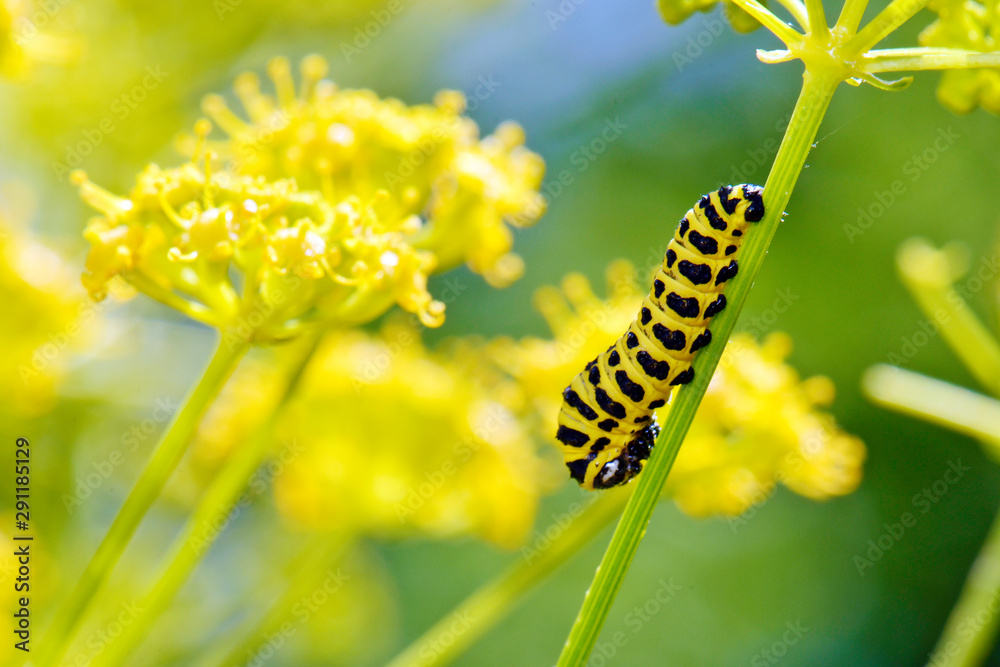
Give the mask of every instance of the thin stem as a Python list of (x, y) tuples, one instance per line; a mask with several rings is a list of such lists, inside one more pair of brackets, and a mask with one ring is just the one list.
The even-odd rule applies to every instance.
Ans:
[(995, 456), (1000, 456), (1000, 401), (961, 387), (914, 372), (887, 365), (876, 365), (867, 371), (863, 380), (863, 387), (868, 396), (878, 405), (942, 426), (975, 438), (991, 449)]
[(121, 635), (91, 662), (91, 667), (122, 664), (129, 653), (146, 635), (155, 621), (172, 601), (183, 584), (210, 549), (220, 532), (215, 527), (222, 524), (255, 472), (271, 450), (274, 425), (295, 393), (321, 338), (318, 332), (313, 331), (289, 369), (289, 377), (280, 401), (263, 424), (259, 426), (248, 441), (240, 443), (206, 491), (164, 561), (155, 585), (141, 604), (143, 612), (124, 628)]
[(183, 456), (203, 414), (250, 346), (243, 340), (230, 344), (223, 338), (202, 377), (160, 442), (95, 553), (78, 581), (57, 611), (45, 637), (40, 643), (37, 664), (46, 667), (57, 664), (67, 649), (76, 631), (92, 605), (99, 590), (107, 580), (142, 520)]
[(809, 34), (824, 43), (828, 40), (830, 32), (826, 17), (824, 8), (821, 0), (806, 0), (806, 5), (808, 16), (808, 26)]
[(1000, 513), (997, 514), (988, 536), (973, 565), (956, 605), (951, 612), (943, 633), (928, 664), (937, 667), (975, 667), (984, 664), (996, 639), (1000, 617), (996, 611), (998, 592), (1000, 588)]
[(904, 283), (926, 316), (940, 327), (941, 334), (954, 352), (978, 381), (993, 395), (1000, 395), (1000, 344), (953, 287), (946, 254), (937, 250), (925, 241), (915, 239), (910, 241), (901, 248), (898, 257), (899, 273)]
[(846, 0), (844, 4), (836, 25), (836, 30), (847, 35), (854, 34), (857, 30), (868, 4), (868, 0)]
[(733, 0), (734, 3), (751, 15), (783, 42), (787, 45), (796, 44), (801, 41), (802, 35), (772, 13), (756, 0)]
[[(330, 594), (334, 594), (341, 584), (340, 580), (350, 578), (339, 572), (329, 572), (330, 566), (344, 554), (351, 544), (351, 540), (336, 534), (323, 534), (316, 537), (302, 553), (292, 569), (292, 578), (290, 583), (263, 615), (226, 654), (225, 658), (215, 663), (222, 667), (245, 664), (248, 656), (255, 656), (267, 641), (268, 633), (272, 631), (286, 619), (295, 603), (305, 597), (310, 597), (317, 588), (322, 587)], [(326, 572), (327, 578), (322, 583), (318, 583)], [(299, 624), (304, 621), (297, 617)]]
[(849, 40), (844, 47), (845, 53), (859, 55), (869, 51), (872, 47), (894, 31), (924, 8), (931, 0), (894, 0), (867, 25)]
[(676, 456), (721, 356), (779, 223), (833, 94), (840, 82), (839, 73), (825, 70), (814, 72), (807, 69), (804, 75), (804, 84), (788, 127), (764, 189), (766, 211), (763, 219), (747, 237), (740, 259), (740, 272), (727, 288), (728, 307), (713, 321), (714, 342), (694, 360), (695, 377), (693, 382), (678, 392), (662, 431), (606, 551), (558, 662), (559, 667), (578, 667), (586, 662), (642, 538)]
[[(502, 620), (525, 595), (596, 536), (620, 514), (629, 496), (630, 487), (595, 495), (593, 502), (569, 525), (560, 529), (560, 534), (543, 549), (526, 548), (522, 550), (522, 559), (495, 579), (478, 589), (411, 644), (386, 666), (389, 667), (440, 667), (448, 665)], [(452, 630), (456, 621), (464, 621), (468, 628), (458, 635)]]
[(986, 53), (956, 49), (915, 49), (891, 49), (872, 51), (866, 54), (859, 63), (860, 69), (871, 72), (921, 71), (930, 70), (973, 68), (1000, 68), (1000, 52)]
[(779, 0), (779, 3), (789, 12), (799, 25), (803, 31), (807, 30), (809, 25), (809, 19), (808, 12), (805, 5), (799, 0)]

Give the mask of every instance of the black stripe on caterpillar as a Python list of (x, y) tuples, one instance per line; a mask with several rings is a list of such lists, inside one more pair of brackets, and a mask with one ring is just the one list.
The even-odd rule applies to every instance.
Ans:
[(660, 431), (653, 411), (666, 404), (673, 387), (691, 382), (694, 376), (691, 362), (697, 351), (712, 342), (708, 322), (726, 307), (725, 282), (737, 274), (740, 244), (750, 224), (764, 218), (763, 190), (759, 185), (725, 186), (705, 196), (681, 219), (637, 316), (624, 334), (606, 351), (587, 364), (564, 391), (557, 433), (571, 477), (588, 490), (608, 488), (630, 482), (641, 470)]

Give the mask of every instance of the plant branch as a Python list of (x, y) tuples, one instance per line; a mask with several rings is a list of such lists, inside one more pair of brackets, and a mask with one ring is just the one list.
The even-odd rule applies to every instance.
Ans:
[(284, 408), (295, 394), (307, 366), (319, 344), (321, 337), (318, 331), (312, 330), (289, 368), (287, 382), (282, 397), (268, 418), (256, 430), (249, 440), (238, 444), (200, 500), (166, 558), (153, 588), (141, 604), (143, 611), (104, 652), (95, 657), (90, 667), (122, 664), (125, 659), (146, 635), (156, 620), (171, 602), (192, 572), (208, 552), (220, 532), (215, 527), (221, 525), (234, 506), (253, 475), (271, 450), (274, 427)]
[(734, 3), (751, 15), (783, 42), (787, 45), (796, 44), (801, 41), (802, 35), (772, 13), (756, 0), (733, 0)]
[(914, 372), (887, 365), (876, 365), (868, 370), (863, 379), (863, 387), (867, 395), (880, 406), (930, 422), (978, 439), (991, 450), (994, 455), (1000, 457), (1000, 401), (961, 387)]
[[(728, 306), (712, 323), (715, 342), (694, 359), (695, 379), (678, 392), (652, 454), (637, 482), (637, 487), (625, 510), (592, 583), (558, 662), (558, 667), (578, 667), (586, 663), (638, 547), (680, 447), (722, 354), (779, 223), (833, 94), (840, 82), (839, 73), (825, 70), (814, 72), (807, 69), (804, 75), (804, 84), (788, 127), (764, 189), (766, 211), (763, 219), (747, 237), (740, 259), (740, 272), (726, 290)], [(749, 0), (741, 0), (742, 7)]]
[(924, 8), (931, 0), (894, 0), (878, 14), (875, 18), (848, 41), (844, 48), (846, 53), (860, 55), (868, 51), (876, 44), (894, 31)]
[(216, 351), (203, 376), (164, 435), (91, 560), (78, 581), (57, 611), (45, 637), (41, 642), (36, 663), (42, 667), (50, 667), (56, 665), (69, 646), (76, 631), (90, 609), (98, 592), (106, 582), (136, 530), (183, 456), (203, 414), (248, 349), (249, 343), (241, 339), (232, 345), (223, 336)]
[[(563, 563), (568, 560), (597, 535), (620, 514), (630, 494), (631, 488), (609, 490), (598, 497), (544, 549), (525, 555), (522, 549), (522, 559), (495, 579), (478, 589), (400, 653), (386, 667), (440, 667), (449, 664), (502, 620), (523, 597)], [(465, 631), (456, 637), (452, 627), (456, 618), (469, 619), (472, 623)]]
[(874, 72), (920, 71), (950, 69), (985, 68), (1000, 68), (1000, 52), (987, 53), (957, 49), (914, 49), (891, 49), (871, 51), (860, 60), (859, 67), (865, 71)]

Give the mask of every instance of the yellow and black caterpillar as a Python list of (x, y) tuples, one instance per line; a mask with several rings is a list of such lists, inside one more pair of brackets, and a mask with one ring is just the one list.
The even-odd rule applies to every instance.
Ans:
[(759, 185), (725, 186), (705, 196), (681, 219), (638, 315), (618, 341), (586, 366), (564, 391), (556, 438), (562, 443), (565, 462), (573, 479), (589, 490), (607, 488), (627, 483), (640, 472), (660, 430), (652, 412), (665, 404), (673, 386), (689, 383), (694, 375), (691, 363), (695, 352), (712, 342), (708, 322), (727, 305), (723, 291), (725, 282), (738, 273), (737, 253), (750, 223), (761, 221), (764, 214), (763, 191)]

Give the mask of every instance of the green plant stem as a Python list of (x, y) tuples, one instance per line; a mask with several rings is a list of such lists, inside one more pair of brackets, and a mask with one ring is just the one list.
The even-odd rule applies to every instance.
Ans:
[[(546, 548), (524, 554), (518, 562), (492, 581), (479, 588), (390, 662), (386, 667), (439, 667), (449, 664), (502, 620), (525, 595), (596, 536), (620, 514), (629, 496), (630, 489), (628, 487), (603, 493), (572, 522), (559, 533)], [(458, 635), (452, 630), (455, 620), (463, 620), (469, 624), (465, 631)]]
[(868, 0), (845, 0), (842, 10), (835, 27), (838, 31), (843, 31), (847, 34), (852, 34), (856, 32), (868, 4)]
[(1000, 623), (1000, 615), (997, 611), (1000, 595), (1000, 514), (997, 514), (989, 534), (974, 563), (956, 605), (951, 612), (943, 633), (928, 664), (934, 667), (977, 667), (984, 663), (994, 643)]
[(780, 221), (794, 185), (802, 169), (832, 96), (842, 79), (841, 70), (821, 69), (813, 71), (806, 67), (803, 86), (787, 130), (764, 188), (765, 216), (748, 235), (740, 257), (740, 273), (726, 288), (728, 306), (712, 323), (714, 342), (694, 359), (695, 379), (677, 393), (664, 427), (611, 540), (558, 662), (559, 667), (581, 666), (586, 662), (642, 538), (680, 447), (721, 356)]
[(317, 583), (327, 569), (349, 549), (352, 543), (352, 539), (339, 534), (321, 534), (313, 539), (296, 560), (291, 569), (292, 574), (290, 583), (261, 617), (226, 654), (223, 660), (204, 664), (216, 664), (220, 667), (231, 667), (246, 664), (248, 655), (254, 655), (266, 641), (266, 636), (281, 624), (288, 616), (296, 602), (310, 595), (317, 587)]
[(203, 414), (248, 349), (250, 343), (240, 338), (227, 343), (223, 337), (203, 376), (164, 435), (88, 565), (56, 613), (46, 635), (41, 641), (36, 663), (43, 667), (55, 665), (66, 651), (77, 629), (89, 610), (99, 590), (107, 580), (142, 520), (183, 456)]
[(940, 253), (925, 241), (911, 240), (900, 249), (897, 263), (901, 279), (925, 315), (940, 326), (942, 336), (954, 352), (982, 386), (993, 395), (1000, 395), (1000, 344), (953, 287), (951, 279), (934, 261), (921, 261)]
[(869, 51), (872, 47), (894, 31), (924, 8), (931, 0), (894, 0), (883, 9), (874, 19), (851, 38), (844, 47), (845, 53), (854, 53), (859, 55)]
[(868, 370), (863, 379), (863, 388), (872, 401), (883, 407), (939, 425), (978, 439), (990, 450), (994, 457), (1000, 458), (1000, 401), (961, 387), (917, 373), (886, 365), (877, 365)]
[(282, 397), (269, 416), (256, 430), (249, 440), (238, 445), (203, 495), (166, 558), (153, 588), (140, 605), (143, 611), (132, 623), (124, 628), (121, 635), (91, 662), (90, 667), (121, 664), (135, 646), (144, 638), (155, 621), (173, 599), (198, 564), (208, 552), (219, 534), (217, 527), (223, 523), (249, 482), (251, 477), (271, 451), (275, 424), (297, 389), (308, 364), (319, 344), (321, 337), (317, 331), (311, 331), (289, 368), (288, 378)]
[(975, 68), (1000, 68), (1000, 52), (979, 52), (954, 49), (937, 49), (924, 52), (920, 49), (886, 49), (868, 52), (859, 62), (860, 68), (869, 73), (891, 72)]

